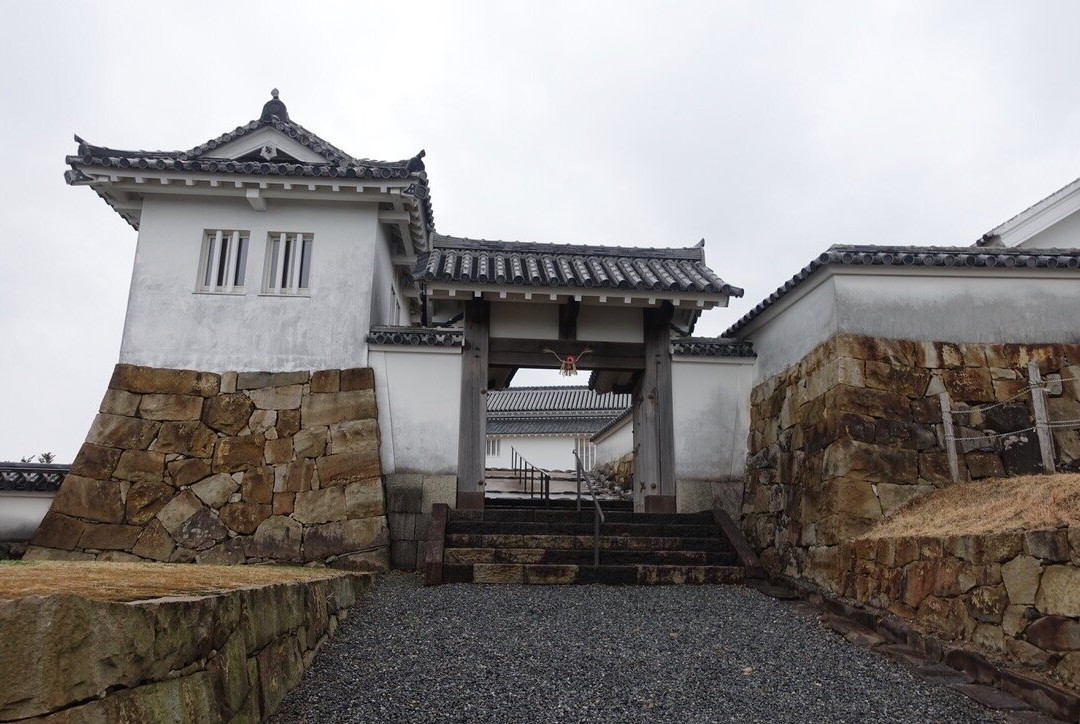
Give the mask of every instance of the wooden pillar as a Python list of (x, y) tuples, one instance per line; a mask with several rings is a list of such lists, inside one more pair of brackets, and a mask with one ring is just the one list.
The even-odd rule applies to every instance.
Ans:
[(482, 509), (484, 505), (485, 448), (486, 444), (486, 412), (489, 339), (489, 305), (485, 300), (475, 299), (467, 302), (464, 318), (464, 345), (462, 357), (458, 464), (457, 505), (458, 509)]
[(670, 324), (673, 314), (673, 307), (669, 301), (657, 309), (645, 309), (644, 316), (645, 361), (641, 384), (641, 439), (642, 479), (645, 483), (644, 508), (646, 512), (676, 512), (674, 466), (674, 447), (670, 335)]

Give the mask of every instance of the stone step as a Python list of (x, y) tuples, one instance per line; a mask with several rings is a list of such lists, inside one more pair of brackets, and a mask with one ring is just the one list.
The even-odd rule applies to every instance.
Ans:
[[(575, 549), (571, 550), (553, 549), (449, 548), (444, 551), (444, 564), (508, 563), (531, 564), (559, 564), (592, 565), (594, 550)], [(600, 559), (601, 565), (688, 565), (735, 566), (739, 564), (737, 555), (733, 552), (722, 551), (648, 550), (603, 550)]]
[[(465, 533), (448, 533), (445, 537), (445, 548), (521, 548), (553, 550), (592, 550), (594, 543), (593, 535), (556, 535)], [(618, 535), (600, 535), (600, 550), (669, 551), (698, 551), (729, 552), (733, 550), (727, 540), (714, 531), (712, 535), (700, 537), (655, 536), (630, 537)]]
[[(450, 510), (448, 521), (477, 520), (496, 522), (578, 523), (593, 524), (595, 514), (591, 504), (586, 502), (581, 511), (569, 510), (520, 509), (513, 508), (477, 510)], [(630, 511), (605, 511), (605, 522), (610, 523), (679, 524), (714, 525), (712, 513), (708, 511), (697, 513), (637, 513)]]
[[(550, 501), (546, 501), (541, 498), (505, 497), (485, 497), (485, 509), (500, 508), (529, 509), (575, 509), (577, 505), (577, 496), (561, 496), (553, 497)], [(603, 510), (633, 511), (633, 502), (628, 500), (612, 500), (601, 498), (600, 503)], [(591, 507), (591, 500), (583, 498), (582, 503), (583, 508), (587, 505)]]
[(443, 583), (563, 584), (657, 585), (674, 584), (726, 584), (741, 583), (744, 578), (743, 568), (734, 566), (688, 565), (600, 565), (518, 564), (443, 564)]
[[(594, 527), (592, 522), (565, 523), (553, 522), (470, 520), (449, 520), (446, 527), (447, 534), (499, 534), (522, 535), (584, 535), (593, 533)], [(701, 538), (719, 535), (719, 530), (712, 524), (646, 523), (603, 523), (601, 527), (601, 535), (606, 536), (641, 537), (688, 537)]]

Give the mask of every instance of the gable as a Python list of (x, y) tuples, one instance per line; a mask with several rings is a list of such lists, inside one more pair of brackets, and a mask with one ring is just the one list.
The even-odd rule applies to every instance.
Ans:
[(1077, 179), (983, 235), (976, 244), (985, 247), (1057, 248), (1080, 248), (1080, 179)]
[(326, 158), (272, 126), (265, 126), (255, 131), (248, 133), (198, 155), (197, 158), (210, 158), (240, 160), (265, 161), (279, 163), (326, 163)]

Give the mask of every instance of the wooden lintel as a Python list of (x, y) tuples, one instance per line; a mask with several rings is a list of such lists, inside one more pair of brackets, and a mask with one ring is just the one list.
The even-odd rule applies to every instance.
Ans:
[(560, 340), (576, 340), (577, 336), (577, 322), (581, 304), (577, 301), (572, 299), (559, 306), (559, 336)]
[(587, 347), (590, 351), (579, 359), (577, 368), (587, 370), (639, 370), (643, 368), (645, 359), (645, 345), (640, 343), (588, 342), (569, 340), (546, 340), (511, 338), (492, 338), (489, 342), (489, 362), (493, 365), (513, 367), (559, 368), (559, 360), (555, 357), (564, 358), (568, 355), (580, 355)]

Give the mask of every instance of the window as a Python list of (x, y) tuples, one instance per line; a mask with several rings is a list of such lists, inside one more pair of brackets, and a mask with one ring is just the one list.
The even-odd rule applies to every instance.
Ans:
[(204, 234), (201, 251), (197, 284), (197, 291), (204, 292), (233, 293), (243, 293), (244, 289), (249, 239), (248, 232), (235, 230), (207, 230)]
[(575, 439), (575, 447), (582, 464), (583, 469), (587, 471), (591, 470), (595, 463), (595, 457), (596, 445), (592, 443), (588, 437), (581, 437)]
[(312, 234), (284, 233), (271, 233), (268, 237), (263, 288), (264, 294), (305, 295), (309, 293), (310, 272), (312, 256), (313, 238)]
[(486, 453), (488, 457), (498, 457), (500, 454), (500, 445), (501, 439), (492, 437), (487, 437), (487, 451)]

